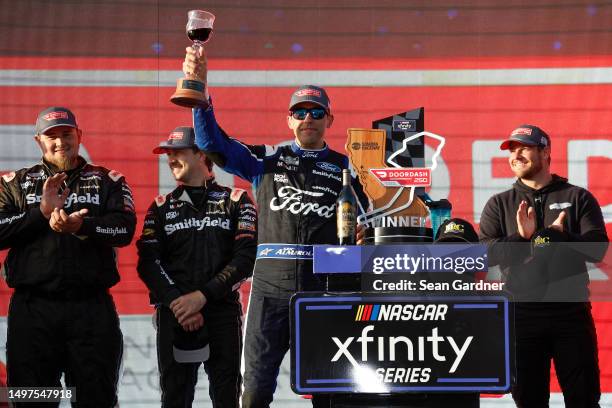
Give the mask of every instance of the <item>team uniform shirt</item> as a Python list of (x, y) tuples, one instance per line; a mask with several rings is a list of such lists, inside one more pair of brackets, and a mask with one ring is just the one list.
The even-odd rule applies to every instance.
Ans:
[[(211, 180), (205, 188), (199, 188), (199, 193), (189, 194), (186, 187), (180, 186), (167, 195), (158, 196), (148, 209), (141, 236), (137, 243), (139, 253), (138, 272), (150, 290), (152, 303), (160, 303), (167, 306), (179, 296), (200, 289), (210, 303), (232, 298), (235, 304), (238, 296), (235, 291), (243, 280), (251, 276), (257, 241), (257, 213), (256, 209), (245, 190), (224, 188)], [(191, 197), (197, 197), (196, 202)]]
[(39, 209), (44, 182), (57, 172), (44, 161), (32, 167), (5, 174), (0, 179), (0, 249), (10, 248), (3, 266), (3, 273), (9, 286), (18, 289), (34, 289), (40, 292), (50, 293), (75, 290), (109, 289), (119, 281), (115, 248), (128, 245), (133, 237), (136, 221), (132, 192), (121, 173), (88, 163), (80, 157), (77, 169), (69, 171), (65, 185), (70, 191), (63, 208), (69, 214), (86, 208), (88, 212), (84, 217), (82, 227), (74, 234), (60, 234), (53, 231)]

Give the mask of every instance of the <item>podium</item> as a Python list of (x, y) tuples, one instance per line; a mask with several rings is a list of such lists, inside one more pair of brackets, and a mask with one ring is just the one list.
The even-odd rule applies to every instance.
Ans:
[[(294, 393), (313, 395), (314, 406), (329, 407), (479, 407), (479, 393), (502, 394), (510, 391), (513, 362), (511, 305), (498, 286), (475, 282), (474, 272), (486, 271), (486, 247), (478, 244), (445, 244), (412, 243), (399, 245), (331, 246), (314, 246), (314, 273), (327, 275), (333, 283), (326, 292), (299, 292), (291, 299), (291, 383)], [(347, 282), (346, 290), (342, 290), (342, 282)], [(354, 285), (359, 279), (361, 288)]]

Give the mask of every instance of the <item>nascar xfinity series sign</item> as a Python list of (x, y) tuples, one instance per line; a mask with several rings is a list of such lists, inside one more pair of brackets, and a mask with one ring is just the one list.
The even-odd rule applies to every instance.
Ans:
[(475, 297), (462, 296), (434, 297), (413, 297), (394, 294), (365, 294), (357, 296), (334, 295), (319, 293), (298, 293), (292, 300), (292, 387), (297, 394), (330, 393), (344, 393), (451, 392), (458, 391), (503, 393), (510, 390), (510, 368), (511, 356), (508, 300), (501, 296)]

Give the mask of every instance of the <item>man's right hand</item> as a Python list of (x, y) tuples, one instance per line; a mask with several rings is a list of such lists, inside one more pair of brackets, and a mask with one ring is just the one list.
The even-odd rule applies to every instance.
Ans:
[(196, 50), (192, 47), (187, 47), (185, 59), (183, 63), (183, 71), (185, 75), (189, 78), (193, 79), (198, 80), (205, 83), (207, 82), (207, 60), (204, 48), (199, 46)]
[(535, 233), (536, 227), (535, 211), (533, 207), (528, 207), (527, 201), (523, 200), (520, 204), (516, 214), (517, 225), (519, 234), (523, 239), (530, 240), (534, 233)]
[(59, 190), (68, 176), (64, 173), (58, 173), (46, 180), (43, 186), (42, 194), (39, 209), (45, 218), (50, 219), (51, 215), (55, 208), (63, 208), (65, 202), (70, 190), (66, 187), (60, 195)]

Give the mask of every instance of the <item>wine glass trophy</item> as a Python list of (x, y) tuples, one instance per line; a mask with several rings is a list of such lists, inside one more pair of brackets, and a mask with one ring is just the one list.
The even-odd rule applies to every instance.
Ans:
[[(188, 75), (187, 77), (178, 79), (176, 92), (171, 96), (170, 101), (177, 105), (190, 108), (198, 106), (208, 106), (208, 101), (205, 95), (205, 88), (206, 84), (196, 78), (192, 78)], [(193, 41), (193, 48), (196, 50), (209, 40), (212, 33), (215, 17), (212, 13), (201, 10), (192, 10), (188, 12), (188, 20), (186, 30), (188, 38)]]

